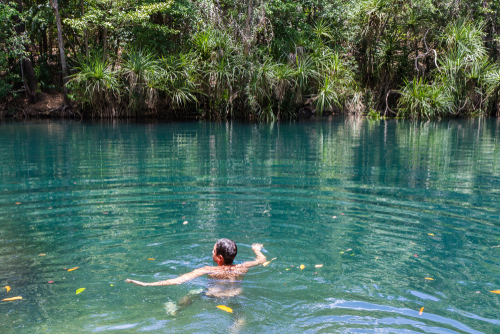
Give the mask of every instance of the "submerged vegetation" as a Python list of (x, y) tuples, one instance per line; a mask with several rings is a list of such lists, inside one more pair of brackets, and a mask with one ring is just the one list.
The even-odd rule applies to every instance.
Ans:
[(17, 96), (25, 94), (35, 103), (38, 92), (64, 88), (65, 93), (83, 115), (94, 117), (131, 117), (147, 115), (175, 114), (179, 117), (197, 116), (212, 119), (239, 118), (268, 121), (294, 118), (302, 114), (335, 112), (365, 114), (371, 117), (390, 116), (425, 118), (498, 113), (500, 78), (498, 16), (500, 1), (461, 1), (417, 0), (406, 2), (394, 0), (300, 1), (278, 0), (195, 0), (145, 1), (78, 0), (20, 1), (13, 3), (0, 1), (0, 18), (5, 24), (0, 29), (0, 98), (9, 103)]

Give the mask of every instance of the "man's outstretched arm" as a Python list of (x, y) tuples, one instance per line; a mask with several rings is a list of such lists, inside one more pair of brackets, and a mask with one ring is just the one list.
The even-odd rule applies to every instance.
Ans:
[(253, 261), (248, 261), (241, 264), (243, 266), (248, 268), (249, 267), (255, 266), (261, 264), (263, 264), (267, 260), (265, 256), (262, 254), (261, 249), (264, 246), (261, 244), (253, 244), (252, 246), (252, 250), (254, 251), (256, 255), (256, 259)]
[(212, 273), (214, 271), (209, 267), (200, 268), (195, 270), (191, 272), (180, 276), (176, 278), (167, 280), (150, 283), (146, 283), (139, 281), (127, 279), (125, 282), (129, 283), (133, 283), (140, 286), (159, 286), (176, 285), (181, 284), (188, 281), (203, 275)]

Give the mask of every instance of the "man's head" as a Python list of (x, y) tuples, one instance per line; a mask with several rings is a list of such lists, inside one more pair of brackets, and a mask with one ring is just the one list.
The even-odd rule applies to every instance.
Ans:
[(213, 260), (220, 265), (231, 265), (234, 259), (237, 254), (237, 247), (235, 243), (231, 240), (224, 238), (218, 240), (214, 246), (213, 253)]

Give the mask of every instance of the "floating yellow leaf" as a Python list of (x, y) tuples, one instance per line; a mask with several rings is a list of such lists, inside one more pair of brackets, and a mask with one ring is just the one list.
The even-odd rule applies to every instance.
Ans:
[(315, 268), (319, 268), (323, 267), (323, 264), (319, 264), (315, 265)]
[(423, 278), (426, 280), (433, 280), (435, 279), (428, 277)]
[(343, 254), (345, 252), (341, 251), (340, 254)]
[(489, 291), (496, 294), (500, 294), (500, 290), (492, 290), (494, 291)]
[(37, 255), (39, 256), (46, 256), (46, 254), (42, 254), (44, 253)]
[(8, 292), (9, 292), (11, 288), (9, 287), (11, 286), (5, 286), (5, 288), (7, 291)]
[(115, 286), (112, 284), (110, 284), (110, 286)]
[(436, 236), (432, 233), (428, 233), (429, 236)]
[(22, 297), (20, 296), (16, 296), (18, 297), (14, 297), (2, 299), (2, 301), (9, 301), (22, 300)]
[(424, 308), (425, 307), (422, 307), (419, 312), (419, 315), (422, 315)]
[(302, 270), (305, 268), (305, 265), (301, 264), (299, 268)]
[(216, 307), (222, 310), (230, 313), (233, 313), (233, 310), (230, 308), (224, 305), (220, 305), (218, 306)]
[(73, 271), (79, 268), (80, 267), (74, 267), (72, 268), (71, 268), (67, 270), (68, 272)]
[(276, 257), (272, 259), (269, 261), (265, 261), (267, 262), (263, 263), (263, 266), (266, 266), (270, 264), (273, 260), (278, 259)]
[(286, 268), (286, 271), (289, 271), (290, 269), (291, 268)]
[(76, 290), (76, 295), (77, 295), (83, 292), (86, 288), (80, 288)]
[(146, 260), (150, 261), (154, 261), (156, 259), (152, 258), (149, 258)]

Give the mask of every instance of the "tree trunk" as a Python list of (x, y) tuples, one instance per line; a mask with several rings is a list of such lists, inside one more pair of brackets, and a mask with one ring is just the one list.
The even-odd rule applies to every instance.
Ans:
[(24, 82), (26, 91), (27, 91), (31, 103), (36, 103), (37, 101), (36, 93), (37, 87), (37, 82), (34, 69), (31, 61), (27, 58), (23, 58), (22, 64), (25, 76), (26, 76), (26, 81)]
[[(31, 63), (30, 59), (21, 57), (21, 74), (23, 83), (28, 97), (31, 103), (37, 103), (36, 91), (38, 84), (36, 78), (35, 73), (32, 62)], [(25, 27), (24, 23), (17, 25), (15, 29), (18, 35), (25, 33)], [(23, 13), (23, 5), (22, 0), (17, 0), (18, 9), (19, 13)], [(24, 47), (27, 52), (29, 52), (29, 45), (25, 44)]]
[[(89, 57), (89, 53), (88, 36), (87, 29), (84, 29), (85, 48), (85, 54), (87, 59)], [(84, 1), (82, 0), (81, 2), (82, 18), (85, 14), (84, 5)]]
[(67, 67), (65, 55), (63, 42), (62, 35), (62, 26), (58, 8), (58, 4), (57, 0), (51, 0), (52, 7), (53, 7), (56, 19), (59, 50), (62, 70), (63, 83), (64, 99), (65, 104), (69, 104), (69, 100), (67, 96), (67, 85), (66, 87), (67, 79)]
[(253, 19), (253, 0), (249, 0), (248, 6), (248, 10), (246, 20), (245, 34), (244, 39), (245, 37), (244, 46), (245, 44), (244, 51), (244, 55), (248, 55), (250, 48), (251, 38), (250, 40), (251, 30), (251, 26)]
[(52, 55), (53, 43), (52, 45), (53, 37), (53, 30), (50, 26), (49, 28), (48, 35), (48, 54), (49, 62), (50, 62)]
[(104, 28), (103, 35), (103, 61), (105, 61), (107, 56), (106, 52), (107, 46), (107, 28)]
[(45, 29), (42, 33), (42, 46), (43, 52), (41, 53), (47, 53), (48, 49), (47, 36), (47, 32)]

